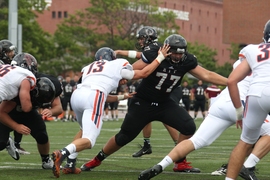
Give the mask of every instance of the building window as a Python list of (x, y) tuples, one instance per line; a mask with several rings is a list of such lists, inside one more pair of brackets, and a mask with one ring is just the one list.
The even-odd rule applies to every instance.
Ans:
[(207, 27), (207, 34), (209, 31), (209, 27)]
[(190, 32), (192, 29), (192, 24), (190, 24)]
[(64, 11), (64, 18), (68, 18), (68, 12), (66, 11)]
[(201, 10), (199, 10), (199, 15), (201, 15)]
[(191, 8), (190, 11), (191, 15), (193, 11), (193, 8)]
[(217, 28), (215, 28), (215, 34), (217, 34)]
[(164, 2), (164, 6), (166, 9), (167, 5), (167, 2)]
[(173, 7), (174, 5), (173, 9), (176, 9), (176, 3), (174, 3), (174, 4)]
[(215, 18), (217, 18), (217, 11), (215, 14)]
[(209, 15), (209, 11), (207, 11), (207, 18)]
[(183, 12), (185, 10), (185, 6), (183, 4), (182, 8)]
[(199, 24), (198, 29), (199, 33), (201, 30), (201, 26)]
[(52, 11), (52, 18), (55, 19), (56, 17), (56, 12), (54, 11)]
[(60, 11), (58, 11), (58, 18), (62, 18), (62, 12)]

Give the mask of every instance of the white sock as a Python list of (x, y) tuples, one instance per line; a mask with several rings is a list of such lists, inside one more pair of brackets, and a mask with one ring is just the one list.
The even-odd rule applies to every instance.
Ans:
[(168, 166), (173, 163), (172, 159), (168, 156), (167, 156), (159, 163), (157, 164), (162, 166), (162, 170), (163, 170)]
[(250, 168), (256, 166), (256, 165), (260, 160), (258, 157), (253, 154), (250, 154), (246, 161), (245, 161), (244, 165), (246, 168)]
[(73, 143), (70, 144), (65, 147), (69, 152), (71, 154), (75, 153), (76, 152), (76, 148), (75, 144), (71, 144)]
[(78, 152), (76, 152), (71, 154), (67, 157), (70, 159), (76, 159), (78, 155)]
[(234, 179), (226, 177), (225, 180), (234, 180)]

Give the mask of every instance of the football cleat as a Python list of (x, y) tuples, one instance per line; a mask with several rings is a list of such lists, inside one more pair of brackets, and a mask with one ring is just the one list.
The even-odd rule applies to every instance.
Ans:
[(42, 168), (45, 169), (52, 169), (54, 164), (51, 158), (49, 158), (47, 162), (45, 161), (42, 162)]
[(200, 169), (196, 168), (194, 168), (191, 166), (190, 165), (191, 163), (190, 162), (186, 162), (186, 158), (185, 160), (179, 163), (175, 163), (175, 165), (173, 169), (174, 172), (178, 172), (193, 173), (199, 173), (201, 172)]
[(134, 157), (141, 157), (142, 155), (151, 154), (152, 152), (151, 146), (150, 145), (148, 146), (141, 146), (140, 144), (141, 148), (138, 152), (137, 152), (132, 155)]
[(243, 166), (242, 167), (240, 171), (239, 176), (246, 180), (258, 180), (258, 179), (255, 174), (255, 167), (247, 168)]
[(226, 175), (227, 169), (227, 165), (229, 164), (223, 164), (220, 168), (215, 171), (214, 171), (210, 174), (213, 176), (217, 176)]
[(79, 168), (74, 167), (76, 166), (69, 166), (71, 165), (67, 163), (62, 170), (63, 174), (80, 174), (81, 173), (81, 169)]
[(23, 148), (21, 147), (19, 147), (19, 148), (17, 147), (19, 153), (19, 154), (24, 155), (29, 155), (31, 153), (27, 151)]
[(52, 169), (53, 173), (55, 177), (59, 178), (60, 174), (61, 165), (63, 160), (65, 159), (62, 154), (60, 150), (57, 150), (52, 153), (52, 158), (54, 163)]
[(101, 162), (96, 156), (95, 158), (85, 163), (81, 166), (81, 170), (84, 171), (89, 171), (93, 169), (101, 164)]
[(13, 139), (10, 137), (9, 138), (6, 148), (9, 154), (13, 159), (18, 160), (20, 159), (20, 156), (18, 150), (15, 146)]
[(138, 180), (147, 180), (151, 179), (151, 178), (156, 176), (162, 172), (162, 166), (160, 165), (156, 165), (152, 167), (152, 168), (145, 170), (141, 172), (138, 178)]

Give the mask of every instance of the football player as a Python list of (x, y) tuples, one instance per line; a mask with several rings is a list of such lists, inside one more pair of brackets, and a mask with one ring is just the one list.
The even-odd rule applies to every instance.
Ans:
[[(91, 160), (83, 165), (80, 169), (90, 170), (100, 165), (103, 160), (133, 140), (147, 124), (153, 121), (160, 121), (179, 131), (180, 135), (179, 139), (182, 140), (190, 138), (196, 132), (196, 126), (193, 119), (184, 108), (181, 107), (170, 98), (170, 96), (174, 89), (180, 86), (183, 76), (188, 72), (196, 77), (205, 81), (220, 85), (226, 85), (228, 79), (214, 72), (209, 71), (198, 65), (197, 59), (194, 55), (187, 52), (187, 41), (180, 35), (174, 34), (167, 37), (163, 44), (169, 44), (171, 54), (159, 65), (157, 69), (146, 78), (144, 78), (137, 88), (137, 92), (132, 99), (126, 115), (120, 130), (117, 134), (109, 139), (109, 140), (99, 153)], [(187, 162), (185, 156), (180, 159), (177, 159), (175, 166), (179, 169), (185, 169), (188, 167), (187, 171), (191, 170), (191, 169)], [(151, 61), (142, 53), (142, 59), (136, 61), (136, 65), (142, 67), (147, 66)], [(194, 168), (193, 171), (201, 172), (200, 170)]]
[[(21, 111), (20, 104), (16, 101), (6, 101), (1, 104), (0, 107), (1, 110), (8, 112), (9, 119), (7, 121), (8, 124), (4, 125), (0, 124), (0, 130), (1, 134), (0, 139), (0, 149), (3, 149), (4, 142), (8, 141), (5, 139), (13, 140), (9, 136), (10, 131), (14, 130), (21, 134), (30, 134), (31, 132), (32, 137), (36, 140), (39, 153), (41, 157), (43, 169), (52, 169), (53, 163), (49, 155), (50, 145), (45, 123), (42, 118), (42, 116), (38, 113), (37, 109), (41, 107), (45, 109), (40, 113), (44, 116), (56, 116), (63, 112), (59, 96), (61, 94), (62, 90), (60, 82), (55, 77), (37, 72), (37, 62), (34, 56), (27, 53), (21, 53), (16, 55), (11, 63), (15, 67), (19, 66), (27, 69), (32, 71), (39, 80), (37, 87), (38, 88), (31, 92), (33, 101), (32, 100), (33, 107), (30, 111), (26, 113)], [(18, 160), (16, 153), (14, 153), (13, 159)], [(7, 110), (5, 108), (9, 105), (11, 108)], [(13, 147), (13, 152), (16, 152), (16, 148)], [(14, 127), (9, 125), (14, 124)], [(23, 127), (24, 131), (22, 129)]]
[[(157, 32), (153, 27), (147, 26), (145, 26), (139, 30), (136, 36), (138, 41), (136, 44), (136, 48), (142, 51), (143, 52), (139, 52), (132, 50), (126, 51), (128, 50), (117, 50), (115, 51), (117, 55), (123, 55), (131, 58), (135, 58), (140, 59), (142, 55), (150, 61), (154, 60), (157, 54), (158, 50), (161, 45), (161, 44), (157, 42)], [(152, 149), (150, 141), (151, 134), (152, 128), (151, 123), (149, 123), (143, 128), (142, 133), (143, 131), (144, 144), (139, 151), (133, 154), (132, 156), (135, 157), (140, 157), (143, 155), (150, 154), (152, 153)], [(164, 124), (168, 131), (171, 136), (171, 137), (174, 142), (176, 145), (179, 135), (178, 131)], [(172, 96), (176, 97), (175, 101), (178, 104), (181, 98), (181, 91), (180, 87), (174, 90)], [(134, 62), (133, 67), (135, 69), (139, 69), (141, 68), (139, 64)], [(130, 103), (130, 98), (129, 101)]]

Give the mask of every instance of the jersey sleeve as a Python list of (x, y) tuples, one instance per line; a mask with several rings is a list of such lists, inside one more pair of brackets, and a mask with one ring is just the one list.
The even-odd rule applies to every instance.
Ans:
[(132, 65), (127, 61), (123, 64), (123, 68), (121, 70), (121, 74), (122, 78), (130, 80), (131, 79), (134, 77), (134, 71)]
[(149, 64), (153, 61), (155, 60), (158, 55), (158, 53), (160, 46), (158, 43), (155, 43), (151, 44), (149, 46), (145, 47), (143, 53), (142, 51), (141, 57), (142, 61), (148, 64)]
[(28, 81), (29, 80), (31, 88), (30, 86), (31, 91), (32, 90), (35, 88), (36, 82), (36, 78), (33, 76), (27, 76)]

